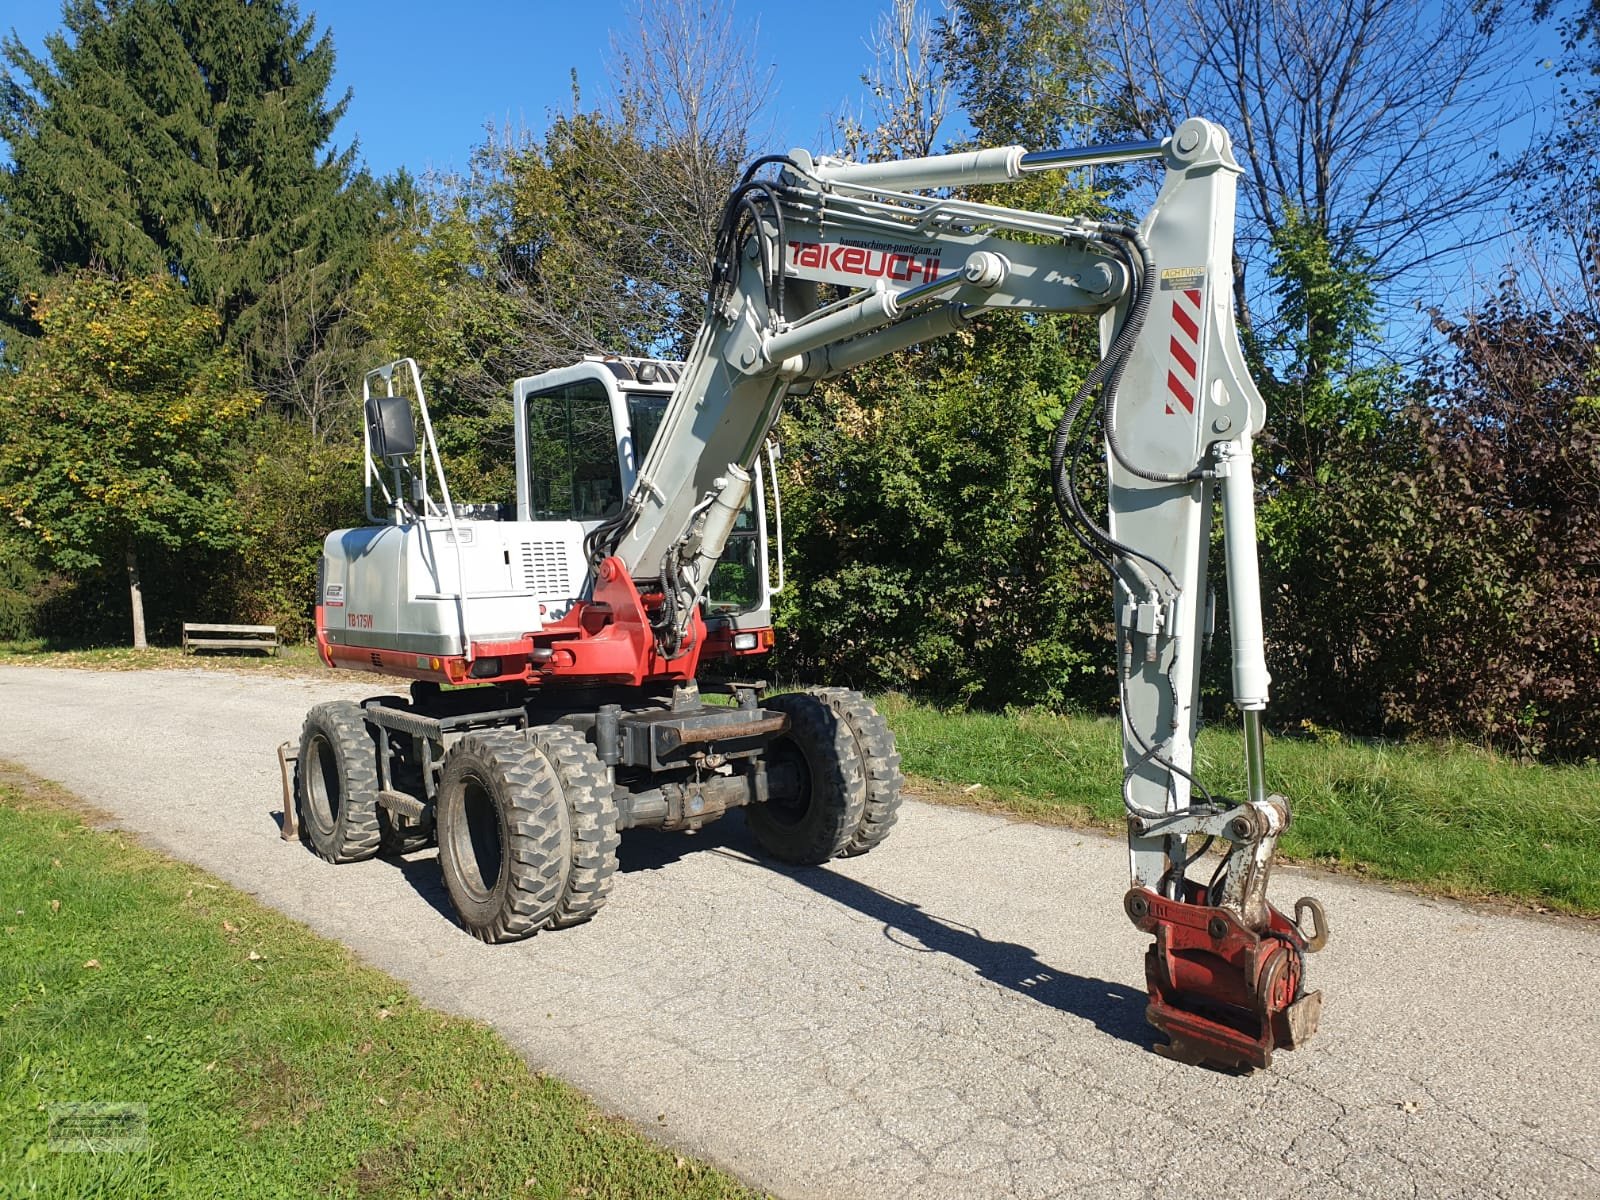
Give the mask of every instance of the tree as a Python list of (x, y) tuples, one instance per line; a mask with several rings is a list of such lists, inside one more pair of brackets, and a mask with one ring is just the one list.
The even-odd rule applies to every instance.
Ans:
[(1533, 9), (1537, 20), (1555, 23), (1562, 50), (1553, 64), (1557, 90), (1551, 120), (1514, 169), (1515, 188), (1509, 192), (1509, 202), (1523, 246), (1524, 285), (1531, 279), (1560, 306), (1600, 319), (1600, 4), (1594, 0), (1537, 0)]
[(1500, 233), (1484, 220), (1501, 208), (1506, 184), (1501, 162), (1483, 146), (1483, 131), (1503, 123), (1509, 70), (1524, 40), (1497, 5), (1473, 0), (1363, 0), (1332, 4), (1297, 0), (1126, 0), (1109, 11), (1109, 51), (1122, 91), (1105, 125), (1160, 137), (1189, 115), (1207, 116), (1228, 126), (1245, 172), (1241, 194), (1244, 210), (1236, 282), (1241, 328), (1271, 342), (1271, 329), (1255, 331), (1253, 318), (1271, 323), (1271, 307), (1257, 311), (1267, 287), (1259, 282), (1289, 221), (1309, 224), (1332, 262), (1347, 270), (1359, 267), (1383, 304), (1393, 308), (1427, 291), (1432, 267), (1460, 271), (1472, 249)]
[(1090, 23), (1093, 6), (1085, 0), (954, 0), (951, 14), (936, 20), (941, 42), (940, 55), (966, 118), (983, 145), (1021, 144), (1030, 149), (1045, 149), (1070, 144), (1073, 135), (1088, 130), (1097, 112), (1094, 93), (1099, 77), (1099, 57)]
[(510, 421), (506, 408), (511, 380), (571, 363), (585, 352), (679, 357), (686, 353), (701, 322), (721, 209), (749, 152), (749, 130), (764, 97), (763, 79), (747, 69), (754, 52), (724, 3), (696, 6), (676, 1), (633, 13), (634, 35), (614, 49), (614, 93), (601, 104), (586, 109), (574, 81), (572, 109), (553, 116), (542, 135), (492, 131), (463, 176), (432, 180), (410, 204), (403, 227), (381, 245), (361, 288), (364, 319), (376, 338), (422, 363), (441, 414), (441, 447), (450, 464), (487, 498), (509, 493)]
[(1317, 554), (1303, 556), (1300, 576), (1285, 580), (1271, 611), (1270, 646), (1289, 710), (1359, 732), (1469, 737), (1503, 745), (1526, 755), (1588, 756), (1600, 734), (1600, 572), (1600, 411), (1594, 353), (1600, 326), (1590, 314), (1542, 310), (1512, 281), (1475, 313), (1455, 321), (1436, 316), (1448, 344), (1431, 358), (1412, 400), (1380, 441), (1347, 436), (1333, 446), (1327, 483), (1315, 496), (1319, 509), (1298, 526), (1320, 523)]
[(949, 22), (954, 14), (942, 0), (938, 17), (929, 17), (919, 0), (892, 0), (889, 10), (881, 14), (868, 44), (874, 59), (872, 67), (860, 77), (871, 97), (864, 115), (871, 128), (853, 114), (846, 113), (838, 123), (847, 154), (858, 157), (918, 157), (932, 154), (940, 131), (949, 113), (951, 83), (941, 48), (938, 22)]
[(612, 164), (636, 156), (631, 134), (597, 113), (576, 112), (553, 119), (541, 142), (525, 136), (496, 135), (475, 151), (466, 176), (432, 180), (409, 202), (395, 232), (378, 243), (358, 290), (363, 323), (389, 353), (417, 358), (439, 420), (438, 436), (448, 465), (481, 500), (508, 494), (511, 456), (510, 384), (514, 379), (570, 363), (584, 353), (645, 353), (664, 338), (672, 319), (664, 285), (638, 268), (637, 244), (629, 238), (631, 187)]
[(984, 704), (1102, 702), (1106, 691), (1105, 589), (1101, 570), (1079, 551), (1057, 517), (1048, 486), (1048, 436), (1085, 367), (1083, 357), (1063, 352), (1054, 322), (1001, 319), (852, 372), (793, 405), (782, 424), (788, 584), (778, 614), (784, 670), (853, 686), (905, 688), (945, 702)]
[(326, 345), (379, 208), (372, 181), (353, 173), (355, 147), (335, 150), (329, 142), (350, 97), (326, 99), (335, 60), (331, 34), (319, 35), (288, 0), (228, 3), (212, 0), (65, 0), (64, 31), (47, 38), (45, 57), (33, 55), (13, 36), (0, 43), (0, 135), (8, 143), (12, 162), (0, 175), (0, 313), (13, 341), (38, 332), (28, 300), (58, 270), (92, 266), (126, 279), (168, 273), (217, 314), (224, 339), (245, 354), (250, 376), (286, 406), (320, 404), (322, 379), (304, 368)]
[(702, 321), (705, 294), (714, 264), (717, 228), (728, 196), (754, 150), (756, 123), (771, 91), (771, 72), (758, 69), (753, 25), (736, 19), (732, 0), (638, 0), (629, 7), (630, 33), (613, 39), (611, 70), (615, 94), (605, 112), (615, 129), (631, 131), (631, 139), (612, 139), (596, 148), (622, 151), (607, 164), (625, 190), (626, 200), (617, 214), (626, 248), (618, 264), (627, 273), (652, 282), (669, 318), (655, 351), (679, 358), (686, 353)]
[(240, 384), (237, 360), (220, 345), (216, 312), (192, 305), (180, 286), (161, 276), (123, 282), (101, 273), (84, 271), (65, 276), (29, 313), (41, 334), (17, 373), (0, 378), (0, 400), (9, 418), (0, 439), (0, 513), (56, 567), (73, 575), (100, 570), (120, 562), (127, 570), (134, 646), (146, 645), (140, 562), (145, 546), (198, 551), (226, 549), (238, 539), (230, 470), (231, 443), (258, 399)]
[[(1051, 497), (1048, 438), (1074, 390), (1097, 359), (1095, 324), (1081, 318), (989, 313), (960, 332), (825, 382), (783, 419), (786, 518), (792, 581), (779, 612), (787, 668), (865, 686), (907, 687), (943, 700), (989, 704), (1099, 702), (1106, 698), (1106, 591), (1101, 574), (1061, 525)], [(917, 99), (947, 86), (960, 100), (976, 142), (1059, 145), (1070, 140), (1089, 114), (1082, 90), (1092, 76), (1084, 7), (1005, 0), (961, 0), (935, 24), (937, 52), (918, 75), (892, 74), (878, 103), (886, 114), (867, 151), (921, 154), (923, 125), (892, 116), (922, 112)], [(1079, 180), (1037, 175), (1013, 187), (974, 189), (975, 198), (1060, 213), (1097, 211), (1100, 198)], [(913, 13), (901, 30), (917, 28)]]

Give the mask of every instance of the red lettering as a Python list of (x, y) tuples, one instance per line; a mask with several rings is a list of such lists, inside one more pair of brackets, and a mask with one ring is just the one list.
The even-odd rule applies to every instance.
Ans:
[(871, 277), (883, 277), (902, 282), (921, 281), (930, 282), (940, 277), (940, 261), (938, 257), (919, 258), (914, 255), (896, 252), (868, 250), (860, 247), (802, 242), (789, 242), (788, 248), (792, 263), (797, 268), (832, 271), (843, 274)]

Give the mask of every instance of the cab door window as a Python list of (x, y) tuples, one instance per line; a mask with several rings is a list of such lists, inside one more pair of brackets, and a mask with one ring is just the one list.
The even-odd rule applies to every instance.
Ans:
[(587, 379), (526, 398), (530, 502), (535, 520), (564, 520), (593, 521), (610, 517), (620, 511), (622, 501), (620, 468), (609, 397), (602, 382)]
[(764, 562), (762, 556), (763, 547), (758, 534), (756, 502), (758, 485), (754, 480), (723, 552), (708, 581), (706, 600), (708, 611), (719, 614), (747, 612), (760, 607), (764, 600)]

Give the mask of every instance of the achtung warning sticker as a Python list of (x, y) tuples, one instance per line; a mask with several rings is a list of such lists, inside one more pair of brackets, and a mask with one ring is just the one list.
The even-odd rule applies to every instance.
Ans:
[(1160, 288), (1164, 291), (1183, 291), (1201, 289), (1207, 273), (1203, 267), (1179, 267), (1163, 269), (1160, 273)]

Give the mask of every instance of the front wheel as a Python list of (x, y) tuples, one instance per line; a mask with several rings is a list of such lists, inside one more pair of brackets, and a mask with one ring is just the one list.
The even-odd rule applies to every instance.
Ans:
[(823, 696), (801, 692), (763, 699), (762, 707), (789, 715), (790, 728), (770, 743), (764, 753), (771, 790), (767, 801), (746, 808), (746, 819), (759, 845), (777, 860), (804, 865), (818, 865), (844, 852), (861, 826), (866, 794), (865, 768), (850, 728)]
[(883, 842), (898, 818), (904, 779), (893, 733), (884, 718), (868, 700), (858, 692), (845, 688), (829, 687), (817, 691), (849, 731), (862, 762), (865, 792), (862, 819), (841, 855), (847, 857), (863, 855)]
[(439, 857), (445, 885), (464, 928), (484, 942), (501, 943), (532, 936), (557, 913), (571, 872), (570, 827), (560, 776), (548, 757), (522, 733), (471, 733), (452, 746), (444, 763), (437, 804), (436, 823)]
[(535, 728), (528, 734), (558, 775), (569, 827), (570, 866), (567, 881), (548, 926), (552, 929), (572, 927), (590, 920), (607, 901), (617, 868), (618, 814), (610, 779), (593, 746), (578, 732), (562, 725)]

